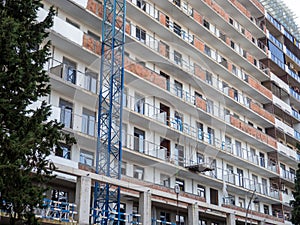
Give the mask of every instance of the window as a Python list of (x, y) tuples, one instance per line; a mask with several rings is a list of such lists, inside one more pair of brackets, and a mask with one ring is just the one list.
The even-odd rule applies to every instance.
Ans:
[(200, 164), (204, 162), (204, 155), (198, 152), (196, 153), (197, 163), (198, 164)]
[(197, 136), (199, 140), (203, 140), (204, 138), (203, 128), (203, 124), (199, 122), (196, 122), (197, 132)]
[(158, 158), (165, 160), (169, 160), (170, 156), (170, 140), (164, 138), (160, 138), (160, 149), (158, 154)]
[(126, 175), (127, 171), (127, 163), (126, 162), (122, 162), (121, 165), (121, 173), (122, 175)]
[(212, 75), (213, 74), (207, 71), (206, 72), (206, 82), (211, 85), (213, 84)]
[(179, 0), (174, 0), (174, 4), (180, 7), (181, 5), (181, 1)]
[(180, 26), (176, 23), (174, 21), (174, 30), (173, 28), (174, 33), (175, 33), (179, 36), (181, 36), (181, 26)]
[(170, 177), (168, 175), (164, 174), (160, 174), (160, 183), (161, 185), (166, 187), (170, 187)]
[(176, 225), (184, 225), (185, 223), (185, 217), (182, 215), (176, 215)]
[(65, 125), (63, 126), (67, 128), (72, 128), (72, 103), (68, 102), (64, 100), (60, 99), (59, 103), (60, 111), (61, 109), (60, 118), (60, 122)]
[(267, 183), (267, 179), (263, 178), (262, 179), (262, 193), (266, 195), (268, 194), (268, 188)]
[(96, 93), (97, 91), (97, 80), (98, 74), (89, 70), (90, 69), (86, 69), (85, 73), (84, 82), (84, 88), (87, 90), (91, 91), (92, 93)]
[(94, 40), (99, 41), (100, 41), (100, 36), (88, 30), (87, 32), (88, 36), (92, 37)]
[(127, 147), (127, 124), (124, 124), (123, 122), (122, 127), (122, 146), (125, 147), (123, 146)]
[(269, 215), (270, 211), (269, 210), (269, 206), (267, 205), (263, 205), (264, 213), (264, 214)]
[(80, 152), (80, 163), (90, 166), (93, 166), (94, 164), (94, 154), (91, 152), (84, 150), (81, 149)]
[(238, 183), (238, 185), (243, 187), (244, 185), (243, 170), (242, 170), (238, 168), (237, 169)]
[(236, 155), (239, 157), (243, 157), (243, 153), (241, 145), (241, 142), (236, 140), (235, 143), (236, 151)]
[(206, 104), (207, 102), (207, 112), (211, 114), (214, 114), (214, 109), (213, 105), (214, 105), (212, 100), (207, 99)]
[(164, 79), (165, 77), (166, 83), (166, 88), (169, 92), (170, 90), (170, 76), (165, 73), (161, 71), (160, 72), (160, 77), (161, 75)]
[(94, 136), (95, 134), (95, 112), (93, 112), (84, 108), (83, 107), (82, 122), (82, 130), (81, 128), (82, 133), (89, 134), (87, 135)]
[(204, 50), (207, 56), (208, 55), (210, 58), (211, 56), (211, 49), (206, 45), (205, 44), (205, 49)]
[(185, 190), (185, 183), (183, 179), (176, 178), (175, 183), (175, 185), (178, 185), (180, 189), (180, 191), (184, 192)]
[(180, 131), (183, 131), (183, 115), (176, 111), (175, 110), (174, 119), (174, 128), (175, 128)]
[(233, 170), (233, 166), (228, 164), (226, 166), (227, 168), (228, 182), (234, 184), (235, 184), (235, 176)]
[(139, 152), (144, 153), (145, 141), (145, 133), (144, 131), (137, 128), (134, 128), (134, 150)]
[(199, 184), (197, 186), (197, 195), (201, 197), (206, 198), (205, 187)]
[(174, 60), (177, 65), (182, 66), (182, 55), (178, 52), (174, 50)]
[(55, 153), (55, 155), (66, 159), (70, 159), (71, 157), (71, 146), (65, 145), (66, 144), (61, 144), (61, 149), (56, 148)]
[(260, 161), (260, 165), (261, 167), (265, 167), (265, 154), (261, 152), (259, 154)]
[(174, 82), (176, 96), (180, 97), (181, 99), (183, 96), (183, 87), (182, 83), (179, 82), (175, 80), (175, 84)]
[(146, 31), (141, 28), (137, 26), (136, 27), (136, 38), (142, 42), (145, 42), (146, 40)]
[(214, 137), (214, 129), (213, 129), (209, 127), (207, 128), (208, 138), (208, 143), (214, 145), (214, 140), (215, 142)]
[(135, 94), (135, 100), (134, 111), (140, 113), (140, 114), (144, 114), (145, 100), (146, 99), (142, 96), (138, 94)]
[(204, 19), (203, 23), (204, 27), (207, 27), (205, 28), (210, 29), (210, 25), (209, 22)]
[(52, 189), (51, 192), (51, 200), (54, 201), (65, 202), (69, 202), (68, 196), (69, 198), (69, 193), (65, 191), (57, 189)]
[(63, 58), (63, 71), (62, 78), (67, 81), (68, 81), (74, 84), (76, 83), (76, 63), (64, 57)]
[(143, 10), (144, 11), (146, 11), (146, 4), (144, 0), (137, 0), (137, 6)]
[(245, 199), (244, 198), (240, 198), (239, 196), (239, 205), (238, 206), (242, 208), (245, 208)]
[(175, 144), (174, 155), (175, 164), (181, 166), (183, 166), (184, 156), (184, 147), (178, 144)]
[(225, 147), (224, 147), (226, 151), (231, 152), (232, 152), (232, 142), (230, 137), (226, 136), (225, 137)]
[(210, 188), (210, 203), (214, 205), (218, 205), (218, 190), (217, 190)]
[(80, 29), (80, 28), (79, 24), (78, 24), (70, 19), (68, 18), (66, 18), (66, 22), (79, 29)]
[(134, 178), (141, 180), (145, 179), (144, 178), (144, 168), (136, 165), (134, 165), (133, 168), (134, 175), (133, 173)]

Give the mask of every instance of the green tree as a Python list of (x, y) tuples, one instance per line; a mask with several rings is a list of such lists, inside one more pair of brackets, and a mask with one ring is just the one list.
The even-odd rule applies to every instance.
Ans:
[(52, 26), (54, 11), (51, 7), (48, 15), (42, 22), (38, 22), (37, 17), (38, 8), (42, 6), (40, 0), (0, 0), (0, 115), (0, 208), (7, 210), (10, 214), (10, 224), (37, 224), (34, 213), (35, 207), (41, 207), (47, 182), (53, 177), (47, 157), (55, 145), (61, 151), (60, 141), (71, 143), (75, 141), (61, 131), (63, 126), (56, 121), (46, 121), (51, 113), (51, 107), (44, 101), (36, 109), (30, 109), (29, 105), (50, 94), (49, 77), (42, 68), (49, 56), (49, 47), (50, 43), (45, 41), (48, 35), (47, 30)]
[[(300, 225), (300, 162), (298, 165), (298, 168), (296, 172), (295, 180), (295, 184), (293, 194), (294, 200), (290, 201), (290, 205), (291, 205), (293, 209), (292, 210), (292, 220), (291, 218), (292, 223), (296, 225)], [(297, 143), (296, 147), (300, 150), (300, 145)]]

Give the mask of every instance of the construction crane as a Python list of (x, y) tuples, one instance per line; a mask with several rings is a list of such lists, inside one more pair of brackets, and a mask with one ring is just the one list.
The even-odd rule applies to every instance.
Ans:
[[(101, 62), (100, 73), (100, 88), (99, 95), (98, 118), (97, 143), (96, 160), (96, 173), (105, 175), (105, 176), (117, 179), (121, 178), (122, 141), (122, 110), (124, 79), (124, 54), (125, 32), (126, 10), (126, 0), (104, 0), (103, 9), (102, 36)], [(120, 187), (115, 187), (108, 183), (103, 184), (96, 181), (94, 192), (94, 200), (93, 219), (94, 224), (101, 224), (106, 225), (111, 220), (115, 220), (120, 221), (121, 217), (120, 208)]]

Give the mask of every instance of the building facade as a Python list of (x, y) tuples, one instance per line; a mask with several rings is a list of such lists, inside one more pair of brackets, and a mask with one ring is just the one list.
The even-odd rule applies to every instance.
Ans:
[[(121, 186), (122, 223), (199, 225), (250, 224), (289, 224), (291, 209), (288, 202), (293, 198), (292, 193), (299, 155), (295, 146), (300, 140), (300, 48), (298, 40), (256, 0), (192, 0), (188, 1), (128, 0), (127, 7), (125, 58), (125, 79), (122, 140), (123, 145), (122, 174), (121, 181), (95, 174), (95, 161), (101, 42), (101, 26), (103, 14), (103, 6), (101, 0), (45, 0), (38, 18), (44, 18), (50, 6), (54, 4), (56, 11), (53, 27), (50, 32), (51, 46), (51, 58), (45, 67), (51, 79), (52, 91), (47, 101), (52, 105), (53, 113), (50, 119), (56, 119), (65, 125), (64, 130), (76, 138), (77, 145), (65, 146), (63, 152), (55, 152), (50, 157), (58, 169), (45, 201), (46, 209), (37, 213), (45, 223), (59, 222), (89, 224), (93, 201), (94, 181), (107, 182)], [(175, 193), (174, 186), (179, 186), (179, 193)]]

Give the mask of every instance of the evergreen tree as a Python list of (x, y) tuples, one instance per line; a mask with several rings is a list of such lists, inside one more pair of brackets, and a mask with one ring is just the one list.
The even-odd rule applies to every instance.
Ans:
[[(296, 172), (295, 183), (295, 185), (293, 193), (294, 200), (291, 201), (290, 204), (293, 207), (292, 212), (292, 220), (291, 218), (292, 223), (296, 225), (300, 225), (300, 162), (298, 165), (298, 168)], [(300, 145), (297, 143), (296, 147), (300, 150)]]
[(49, 42), (44, 43), (48, 35), (47, 31), (52, 25), (54, 10), (50, 10), (48, 16), (41, 22), (36, 21), (38, 8), (42, 6), (40, 0), (0, 0), (0, 209), (6, 209), (10, 214), (10, 224), (37, 224), (34, 213), (34, 208), (42, 206), (43, 194), (46, 189), (46, 183), (53, 177), (47, 157), (55, 145), (60, 151), (60, 140), (71, 143), (75, 141), (62, 132), (62, 125), (54, 121), (46, 122), (51, 113), (51, 108), (45, 101), (36, 109), (30, 110), (29, 105), (50, 94), (49, 77), (42, 68), (49, 56)]

